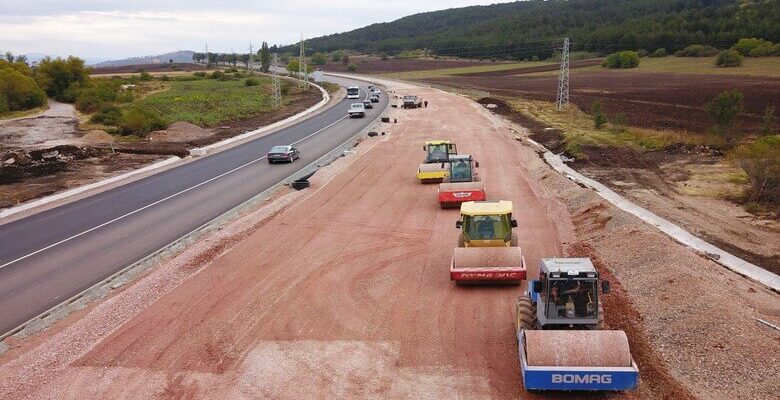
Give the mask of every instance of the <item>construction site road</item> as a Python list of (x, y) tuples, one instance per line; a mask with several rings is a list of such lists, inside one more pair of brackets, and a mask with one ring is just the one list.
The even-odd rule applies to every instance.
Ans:
[[(195, 265), (185, 266), (191, 275), (146, 306), (125, 304), (148, 296), (156, 271), (106, 301), (111, 307), (96, 307), (84, 317), (73, 316), (62, 328), (0, 366), (1, 387), (16, 397), (44, 398), (51, 394), (63, 399), (122, 398), (513, 398), (530, 395), (522, 390), (514, 328), (514, 304), (520, 290), (515, 286), (458, 287), (450, 281), (448, 268), (457, 237), (458, 210), (441, 210), (437, 201), (437, 185), (421, 185), (414, 175), (423, 154), (423, 141), (446, 138), (455, 142), (461, 152), (476, 155), (489, 198), (513, 201), (519, 241), (528, 262), (530, 277), (538, 273), (539, 258), (563, 255), (555, 219), (527, 176), (517, 141), (483, 107), (466, 99), (430, 89), (402, 90), (428, 98), (429, 108), (390, 111), (399, 122), (388, 127), (386, 135), (367, 139), (357, 147), (357, 156), (339, 160), (351, 164), (325, 182), (318, 172), (303, 197), (240, 238), (240, 242), (217, 257), (197, 256)], [(135, 308), (139, 311), (120, 319), (102, 315)]]
[[(345, 118), (350, 100), (344, 99), (332, 107), (304, 121), (232, 148), (122, 186), (14, 221), (0, 225), (0, 334), (7, 332), (161, 248), (207, 222), (287, 178), (300, 169), (323, 156), (362, 130), (388, 106), (388, 96), (382, 96), (378, 106), (367, 112), (367, 117), (357, 120)], [(291, 164), (268, 165), (263, 156), (273, 145), (295, 144), (301, 151), (301, 159)], [(354, 81), (335, 79), (338, 84), (357, 85)]]

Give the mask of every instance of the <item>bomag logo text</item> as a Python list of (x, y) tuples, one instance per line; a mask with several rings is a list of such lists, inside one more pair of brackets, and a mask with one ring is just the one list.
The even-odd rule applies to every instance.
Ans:
[(588, 374), (580, 375), (578, 374), (552, 374), (552, 383), (579, 384), (612, 384), (612, 375)]

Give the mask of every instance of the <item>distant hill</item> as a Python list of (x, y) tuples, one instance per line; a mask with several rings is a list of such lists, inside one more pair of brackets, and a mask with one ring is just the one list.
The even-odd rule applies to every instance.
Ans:
[[(567, 36), (573, 41), (572, 51), (592, 51), (604, 53), (624, 49), (645, 49), (650, 51), (662, 47), (669, 51), (676, 51), (690, 44), (706, 44), (721, 48), (728, 47), (743, 37), (759, 37), (776, 42), (780, 41), (780, 0), (771, 0), (531, 0), (509, 3), (459, 8), (416, 14), (392, 22), (375, 24), (351, 31), (306, 40), (308, 51), (330, 51), (345, 49), (363, 53), (383, 53), (393, 54), (416, 49), (428, 49), (433, 55), (473, 58), (529, 58), (535, 55), (541, 58), (551, 55), (553, 50), (551, 45), (556, 39)], [(295, 45), (282, 47), (283, 52), (296, 52)]]
[(112, 60), (103, 62), (93, 65), (95, 68), (116, 67), (139, 65), (143, 65), (169, 63), (172, 58), (174, 63), (192, 63), (193, 61), (192, 57), (195, 52), (186, 50), (188, 51), (177, 51), (158, 55), (139, 57), (135, 57), (119, 60)]

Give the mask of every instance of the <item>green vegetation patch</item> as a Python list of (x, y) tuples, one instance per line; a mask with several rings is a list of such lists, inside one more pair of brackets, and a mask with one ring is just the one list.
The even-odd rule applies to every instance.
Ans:
[(152, 94), (133, 103), (136, 106), (152, 108), (162, 115), (165, 121), (169, 123), (184, 121), (203, 126), (213, 126), (225, 121), (244, 119), (263, 112), (267, 112), (273, 110), (269, 78), (263, 77), (256, 77), (260, 84), (252, 86), (247, 86), (244, 81), (237, 80), (223, 81), (213, 79), (190, 81), (171, 81), (169, 90)]

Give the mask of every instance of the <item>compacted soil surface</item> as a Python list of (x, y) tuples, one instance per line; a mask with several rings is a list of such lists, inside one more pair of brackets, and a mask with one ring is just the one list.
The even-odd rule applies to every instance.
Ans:
[[(603, 202), (597, 195), (554, 173), (524, 141), (515, 139), (509, 124), (470, 100), (433, 90), (396, 86), (394, 94), (418, 94), (430, 101), (427, 109), (390, 111), (397, 123), (380, 127), (387, 134), (365, 139), (352, 154), (313, 175), (311, 189), (285, 194), (153, 270), (127, 287), (29, 338), (6, 340), (11, 349), (0, 357), (0, 397), (81, 399), (124, 398), (551, 398), (774, 398), (778, 390), (779, 333), (755, 322), (754, 318), (780, 319), (778, 296), (730, 273)], [(638, 391), (629, 393), (528, 393), (522, 388), (514, 328), (514, 303), (521, 286), (458, 287), (449, 280), (448, 268), (458, 233), (454, 226), (459, 212), (439, 209), (436, 185), (422, 185), (414, 178), (417, 165), (423, 158), (422, 141), (447, 138), (480, 161), (480, 171), (490, 199), (513, 200), (518, 236), (532, 277), (541, 258), (566, 255), (591, 256), (616, 291), (606, 303), (607, 323), (627, 332), (643, 377)]]

